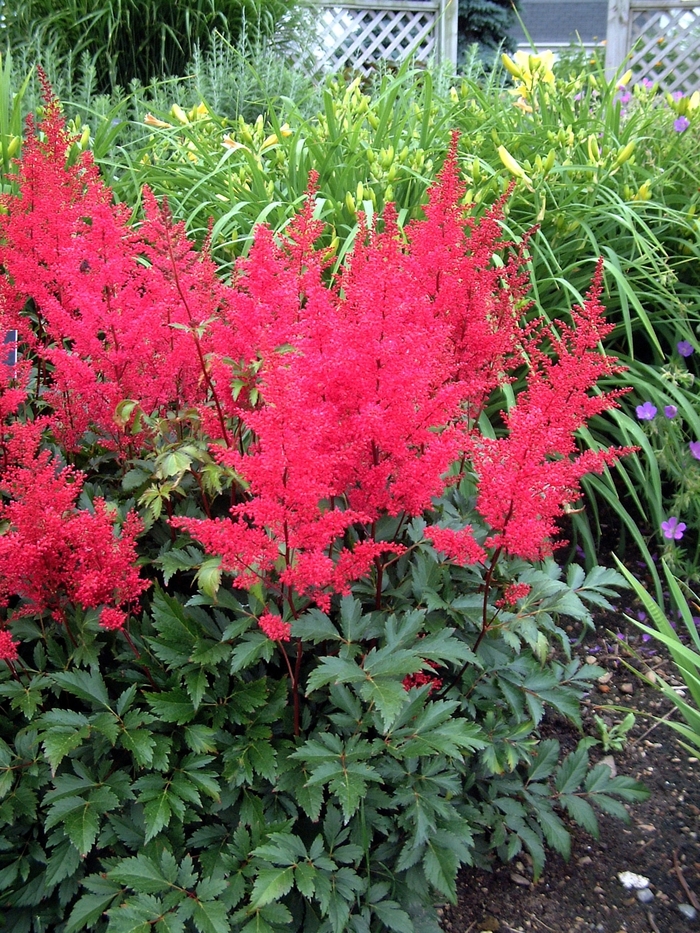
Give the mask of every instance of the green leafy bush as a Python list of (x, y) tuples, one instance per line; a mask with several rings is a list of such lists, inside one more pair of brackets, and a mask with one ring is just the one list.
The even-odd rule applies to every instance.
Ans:
[(49, 0), (22, 0), (5, 6), (0, 36), (3, 47), (30, 49), (41, 59), (46, 53), (63, 61), (69, 68), (78, 62), (82, 53), (87, 52), (97, 68), (97, 89), (99, 93), (108, 93), (117, 86), (127, 89), (135, 78), (146, 86), (155, 78), (185, 75), (197, 48), (204, 51), (210, 48), (213, 35), (217, 32), (236, 44), (243, 37), (253, 43), (273, 35), (283, 19), (294, 12), (294, 5), (284, 0), (196, 0), (175, 3), (165, 0), (107, 0), (102, 5), (76, 0), (57, 5)]
[[(313, 177), (304, 206), (281, 239), (264, 227), (228, 285), (206, 251), (198, 252), (166, 208), (145, 191), (143, 217), (136, 226), (100, 180), (89, 154), (67, 133), (56, 102), (48, 97), (40, 134), (30, 133), (0, 220), (0, 323), (20, 352), (0, 368), (0, 603), (4, 614), (0, 632), (0, 923), (13, 933), (192, 931), (209, 933), (298, 930), (328, 933), (429, 929), (425, 913), (437, 898), (454, 900), (457, 869), (527, 852), (539, 878), (548, 846), (568, 855), (568, 819), (597, 833), (594, 806), (618, 817), (646, 794), (636, 782), (588, 761), (589, 738), (562, 760), (557, 742), (539, 740), (547, 711), (580, 726), (579, 702), (599, 671), (572, 658), (561, 615), (588, 626), (591, 607), (606, 607), (622, 578), (614, 571), (571, 566), (565, 576), (550, 556), (558, 521), (577, 498), (580, 476), (614, 462), (624, 451), (578, 452), (575, 431), (615, 400), (594, 390), (599, 378), (616, 370), (597, 348), (605, 333), (598, 278), (568, 325), (521, 327), (522, 258), (500, 238), (498, 208), (478, 223), (464, 210), (455, 141), (421, 220), (400, 229), (392, 210), (337, 263), (314, 213)], [(483, 415), (488, 398), (528, 361), (530, 371), (497, 439)]]

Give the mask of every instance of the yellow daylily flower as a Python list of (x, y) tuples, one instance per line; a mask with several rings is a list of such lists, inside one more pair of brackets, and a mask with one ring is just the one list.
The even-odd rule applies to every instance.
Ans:
[(145, 115), (144, 119), (144, 123), (149, 126), (160, 128), (172, 128), (172, 124), (166, 122), (159, 119), (154, 116), (150, 112)]
[(247, 146), (242, 143), (235, 141), (230, 135), (226, 134), (223, 138), (223, 145), (228, 148), (232, 150), (238, 150), (243, 149), (247, 151), (250, 151)]

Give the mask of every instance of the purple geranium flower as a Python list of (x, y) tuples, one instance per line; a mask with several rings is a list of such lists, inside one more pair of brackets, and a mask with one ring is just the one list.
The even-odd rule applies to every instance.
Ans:
[(657, 413), (657, 408), (649, 401), (647, 401), (636, 407), (636, 412), (638, 420), (646, 420), (650, 421), (653, 420)]
[(684, 357), (690, 357), (694, 352), (694, 346), (688, 341), (684, 340), (677, 343), (677, 349), (680, 355)]
[(674, 121), (673, 126), (674, 130), (678, 133), (681, 133), (688, 129), (690, 122), (686, 116), (681, 115)]
[(700, 461), (700, 441), (693, 441), (689, 443), (690, 454), (696, 459)]
[(661, 526), (664, 537), (670, 540), (678, 540), (682, 539), (685, 530), (687, 526), (676, 517), (672, 516), (666, 521), (662, 522)]
[(666, 418), (671, 419), (675, 418), (677, 414), (677, 407), (674, 405), (668, 405), (664, 407), (664, 414)]

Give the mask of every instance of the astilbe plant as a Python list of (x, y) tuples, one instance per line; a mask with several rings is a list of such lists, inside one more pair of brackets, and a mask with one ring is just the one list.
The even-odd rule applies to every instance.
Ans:
[[(556, 807), (596, 832), (590, 800), (618, 815), (642, 793), (632, 781), (589, 766), (586, 742), (560, 765), (556, 743), (537, 743), (535, 730), (548, 705), (579, 723), (578, 699), (596, 670), (581, 672), (555, 619), (561, 611), (586, 623), (589, 603), (606, 606), (616, 574), (571, 570), (565, 583), (551, 556), (559, 517), (578, 500), (580, 477), (614, 462), (623, 451), (577, 451), (576, 431), (616, 399), (593, 389), (618, 366), (598, 348), (607, 331), (599, 301), (600, 275), (570, 324), (525, 323), (526, 287), (522, 255), (500, 238), (501, 203), (478, 224), (464, 207), (455, 138), (421, 219), (401, 229), (390, 206), (377, 226), (360, 225), (353, 250), (336, 273), (314, 210), (314, 177), (304, 207), (282, 237), (263, 227), (226, 284), (211, 260), (146, 190), (140, 224), (112, 200), (87, 152), (76, 154), (51, 95), (38, 131), (31, 126), (15, 179), (19, 194), (4, 196), (0, 218), (0, 329), (17, 333), (18, 358), (0, 373), (0, 606), (0, 655), (7, 663), (0, 690), (7, 712), (0, 745), (0, 902), (9, 930), (76, 930), (320, 931), (413, 929), (412, 915), (437, 896), (454, 898), (457, 867), (530, 851), (535, 876), (542, 871), (544, 840), (566, 854), (569, 838)], [(529, 381), (495, 434), (482, 431), (493, 394), (527, 368)], [(562, 640), (562, 661), (550, 658), (549, 639)]]

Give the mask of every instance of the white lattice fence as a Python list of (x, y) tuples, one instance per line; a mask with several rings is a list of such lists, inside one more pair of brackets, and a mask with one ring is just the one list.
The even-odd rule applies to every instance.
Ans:
[(316, 0), (319, 9), (318, 22), (319, 42), (316, 65), (317, 69), (336, 71), (349, 67), (366, 71), (381, 61), (399, 62), (412, 55), (423, 61), (433, 58), (456, 61), (456, 19), (458, 0), (344, 0), (340, 3), (332, 3)]
[(611, 76), (623, 62), (639, 76), (652, 80), (668, 92), (681, 91), (687, 94), (700, 88), (700, 6), (689, 2), (650, 2), (646, 0), (609, 0), (606, 69)]

